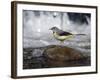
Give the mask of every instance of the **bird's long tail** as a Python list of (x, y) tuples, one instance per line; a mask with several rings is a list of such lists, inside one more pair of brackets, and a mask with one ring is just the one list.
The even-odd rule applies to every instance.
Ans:
[(85, 34), (73, 34), (76, 35), (87, 35)]

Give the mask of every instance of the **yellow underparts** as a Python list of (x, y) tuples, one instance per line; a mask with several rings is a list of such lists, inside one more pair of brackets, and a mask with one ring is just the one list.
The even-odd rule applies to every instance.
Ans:
[(73, 37), (73, 35), (65, 35), (67, 36), (63, 35), (65, 36), (60, 36), (55, 32), (54, 31), (53, 35), (57, 40), (62, 41), (67, 40)]

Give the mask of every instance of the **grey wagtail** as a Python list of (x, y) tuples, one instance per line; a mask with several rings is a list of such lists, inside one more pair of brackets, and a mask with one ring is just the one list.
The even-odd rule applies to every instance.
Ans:
[(53, 27), (49, 29), (53, 31), (53, 36), (58, 40), (62, 42), (65, 40), (73, 37), (73, 35), (86, 35), (84, 34), (74, 34), (61, 30), (60, 29), (56, 27)]

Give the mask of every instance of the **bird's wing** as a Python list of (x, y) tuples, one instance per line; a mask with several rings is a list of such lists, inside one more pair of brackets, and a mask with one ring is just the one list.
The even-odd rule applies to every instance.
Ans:
[(61, 36), (73, 35), (71, 33), (63, 31), (59, 31), (58, 35), (59, 34)]

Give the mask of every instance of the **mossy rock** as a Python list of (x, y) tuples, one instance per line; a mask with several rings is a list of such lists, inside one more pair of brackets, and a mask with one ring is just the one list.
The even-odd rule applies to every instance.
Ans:
[(71, 48), (64, 46), (56, 46), (54, 45), (49, 47), (44, 51), (43, 55), (47, 58), (52, 60), (63, 61), (73, 60), (77, 60), (83, 58), (84, 58), (84, 57), (81, 52), (72, 48)]

